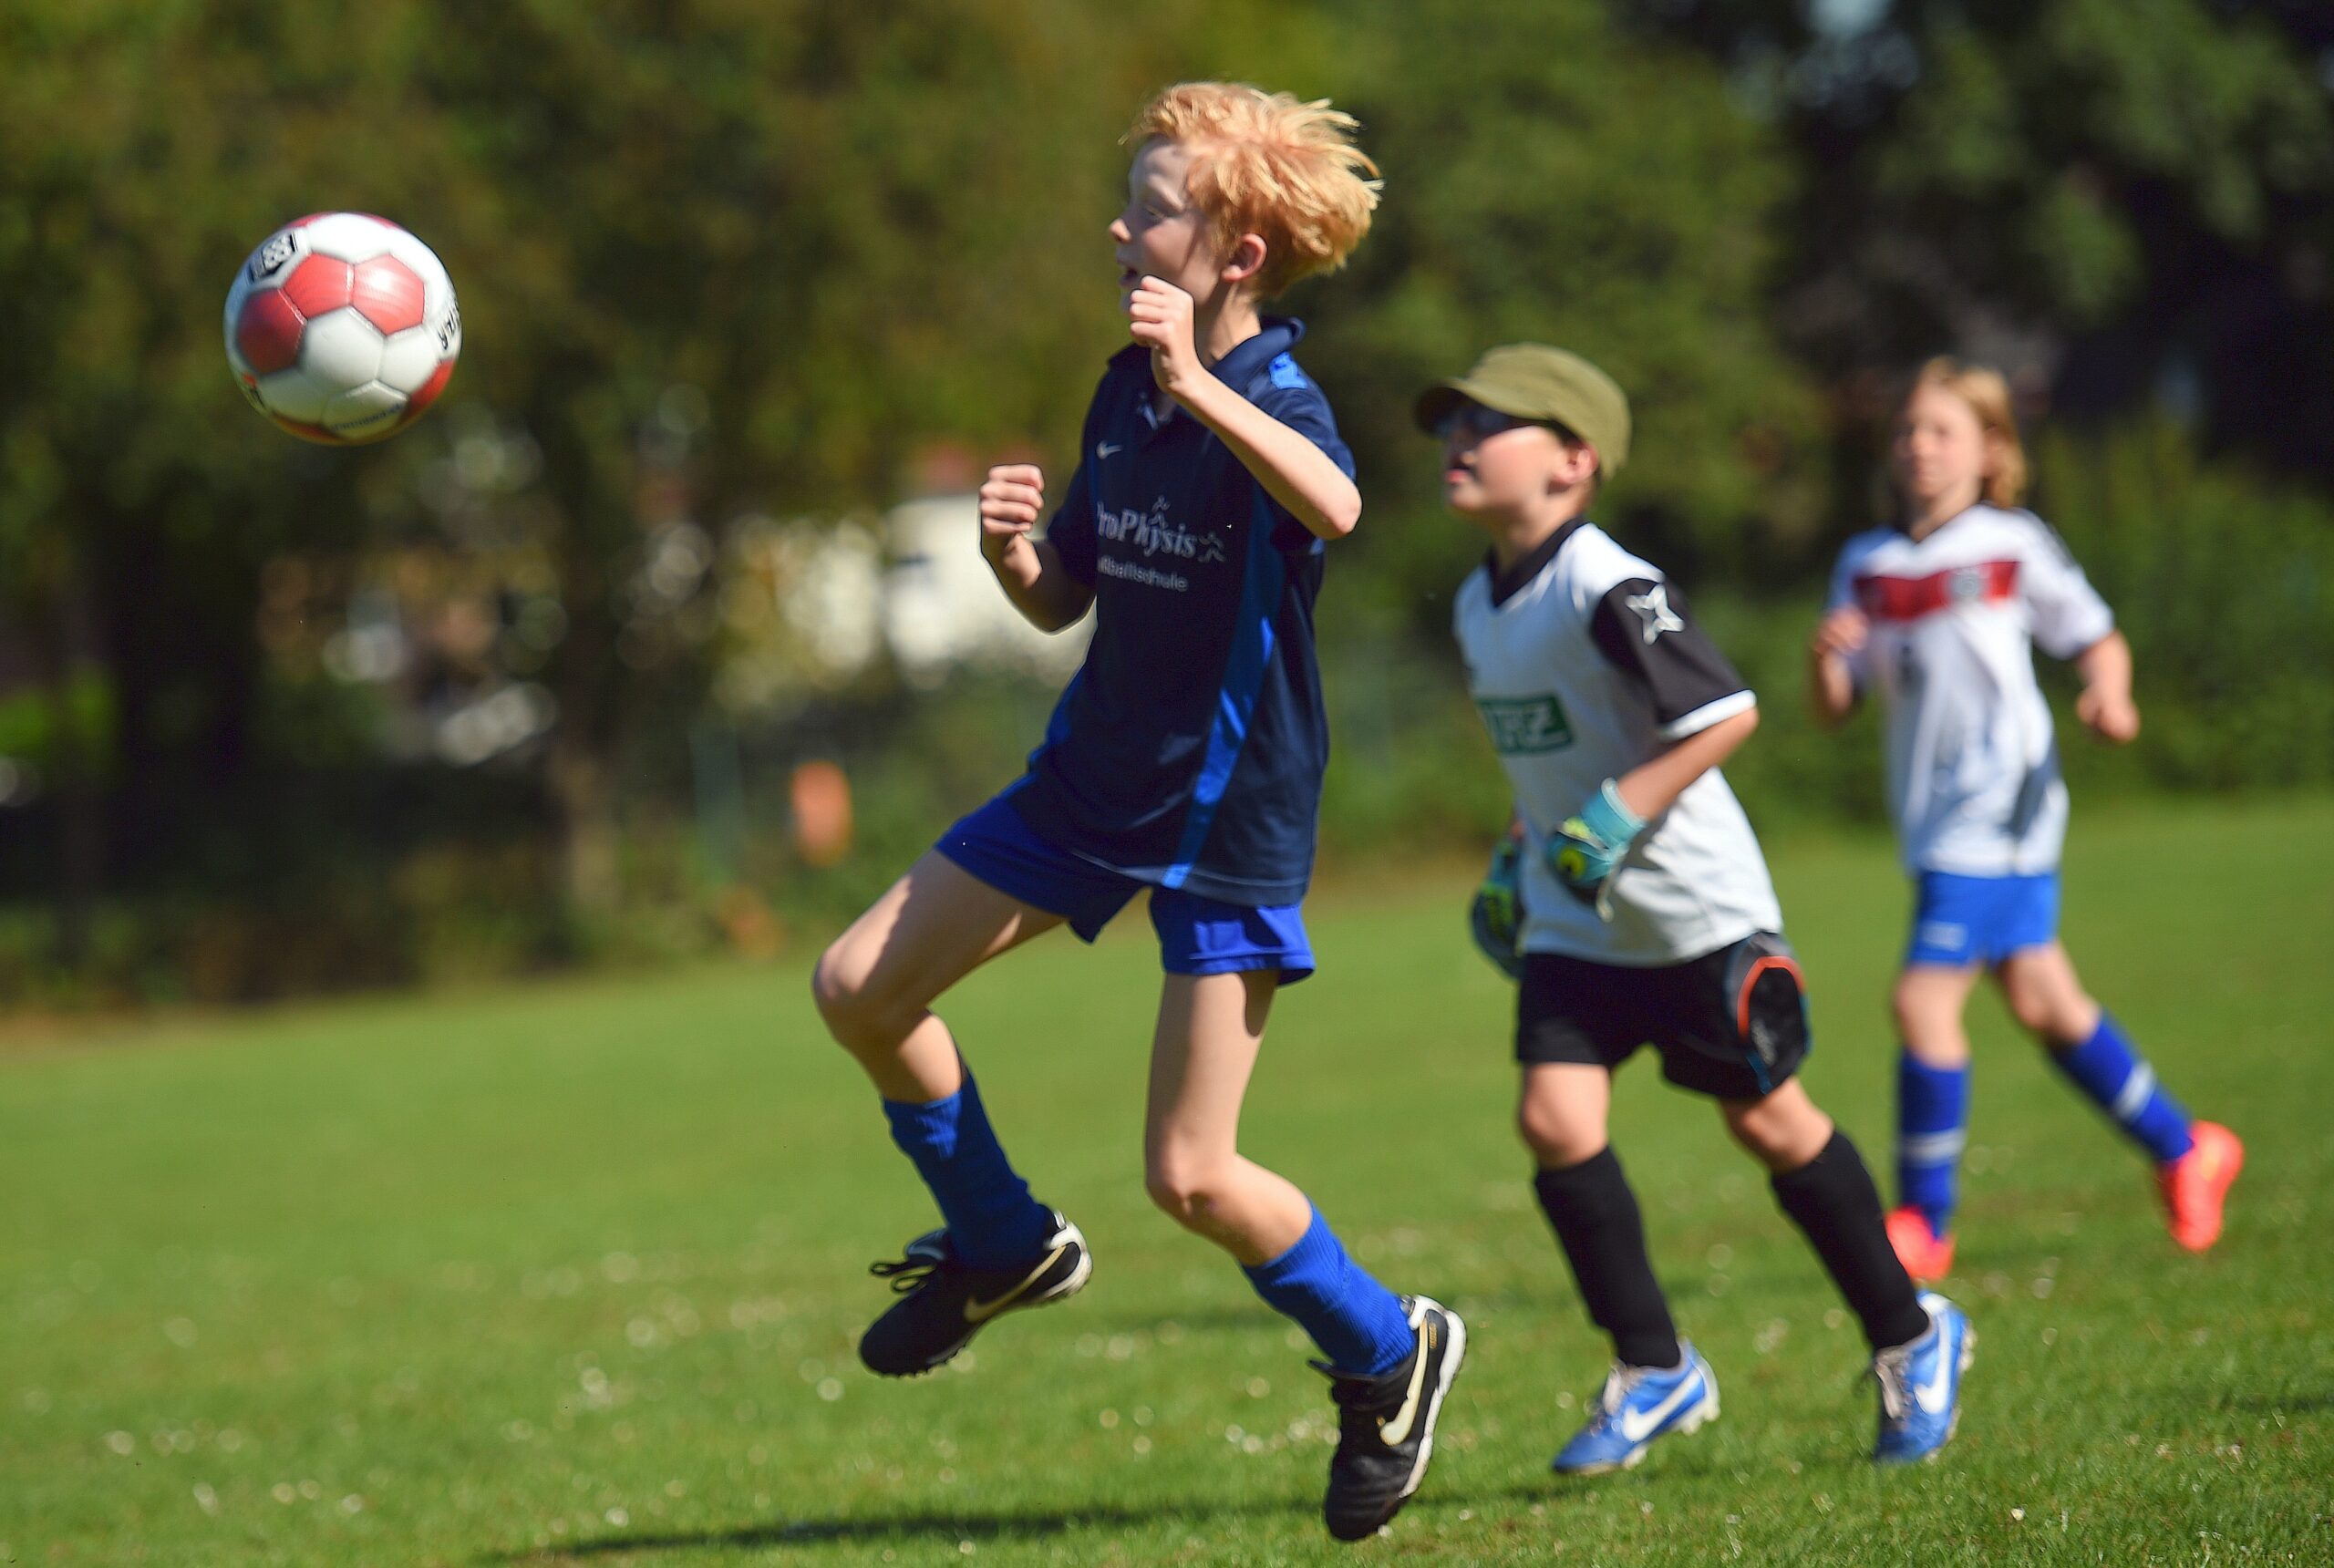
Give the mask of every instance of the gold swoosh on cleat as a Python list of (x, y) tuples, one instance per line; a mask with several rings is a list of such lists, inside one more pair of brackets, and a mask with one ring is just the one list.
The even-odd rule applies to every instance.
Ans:
[(1424, 1377), (1429, 1357), (1435, 1346), (1437, 1330), (1434, 1321), (1430, 1317), (1421, 1326), (1419, 1348), (1414, 1359), (1413, 1372), (1404, 1403), (1391, 1421), (1381, 1418), (1379, 1423), (1381, 1439), (1390, 1448), (1399, 1447), (1409, 1436), (1420, 1406)]
[(1019, 1282), (1000, 1295), (986, 1301), (968, 1298), (963, 1310), (966, 1323), (977, 1325), (984, 1322), (1012, 1305), (1019, 1296), (1061, 1257), (1068, 1249), (1068, 1243), (1056, 1248)]

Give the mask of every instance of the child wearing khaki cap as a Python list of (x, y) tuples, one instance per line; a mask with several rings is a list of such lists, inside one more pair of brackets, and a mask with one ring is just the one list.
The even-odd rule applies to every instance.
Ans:
[(1613, 1339), (1616, 1361), (1588, 1422), (1554, 1459), (1558, 1473), (1588, 1474), (1635, 1466), (1659, 1435), (1693, 1429), (1719, 1414), (1714, 1371), (1678, 1334), (1647, 1255), (1639, 1209), (1606, 1136), (1611, 1074), (1642, 1045), (1655, 1046), (1667, 1079), (1715, 1099), (1728, 1131), (1767, 1168), (1778, 1203), (1805, 1234), (1865, 1330), (1882, 1391), (1876, 1462), (1928, 1459), (1951, 1437), (1972, 1336), (1965, 1315), (1940, 1295), (1919, 1294), (1889, 1243), (1877, 1190), (1856, 1148), (1812, 1101), (1795, 1075), (1811, 1044), (1802, 986), (1759, 843), (1719, 767), (1757, 727), (1756, 700), (1665, 576), (1585, 518), (1601, 481), (1627, 459), (1632, 428), (1627, 396), (1603, 370), (1566, 350), (1525, 343), (1497, 348), (1417, 398), (1417, 422), (1441, 440), (1446, 504), (1489, 536), (1490, 553), (1457, 593), (1452, 614), (1472, 690), (1515, 795), (1514, 819), (1471, 911), (1477, 942), (1518, 985), (1519, 1129), (1537, 1164), (1534, 1185), (1593, 1320)]

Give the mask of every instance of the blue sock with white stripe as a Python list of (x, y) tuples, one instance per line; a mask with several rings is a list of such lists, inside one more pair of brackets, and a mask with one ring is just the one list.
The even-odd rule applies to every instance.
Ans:
[(1272, 1307), (1298, 1324), (1311, 1336), (1330, 1364), (1342, 1373), (1383, 1374), (1406, 1361), (1417, 1345), (1417, 1336), (1394, 1294), (1352, 1261), (1316, 1208), (1306, 1232), (1287, 1252), (1259, 1265), (1243, 1267), (1256, 1293)]
[(2103, 1012), (2091, 1037), (2081, 1044), (2051, 1051), (2056, 1065), (2159, 1163), (2179, 1159), (2193, 1148), (2189, 1113), (2162, 1088), (2149, 1064), (2136, 1053), (2108, 1015)]
[(1052, 1224), (1052, 1212), (1031, 1197), (1026, 1181), (1013, 1171), (991, 1128), (973, 1078), (967, 1072), (957, 1093), (929, 1103), (883, 1101), (894, 1141), (911, 1158), (938, 1205), (959, 1258), (976, 1267), (1008, 1267), (1042, 1251)]
[(1897, 1163), (1900, 1202), (1920, 1209), (1937, 1235), (1947, 1233), (1957, 1202), (1957, 1168), (1966, 1141), (1969, 1103), (1969, 1066), (1944, 1068), (1926, 1065), (1907, 1051), (1901, 1054), (1899, 1062)]

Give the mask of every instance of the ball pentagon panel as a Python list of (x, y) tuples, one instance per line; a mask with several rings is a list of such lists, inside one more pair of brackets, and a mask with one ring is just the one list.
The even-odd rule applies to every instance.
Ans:
[(426, 314), (425, 290), (421, 278), (395, 255), (386, 254), (355, 265), (352, 271), (350, 304), (386, 336), (422, 324)]
[(300, 356), (300, 366), (321, 384), (336, 389), (357, 387), (377, 379), (381, 370), (384, 344), (380, 334), (355, 309), (339, 309), (308, 322), (304, 331)]
[(254, 375), (265, 375), (292, 366), (298, 359), (305, 322), (303, 316), (278, 289), (270, 289), (247, 295), (231, 337), (232, 346), (240, 356), (243, 367)]
[(336, 388), (325, 387), (298, 366), (257, 377), (256, 392), (269, 416), (312, 425), (321, 424), (326, 401)]

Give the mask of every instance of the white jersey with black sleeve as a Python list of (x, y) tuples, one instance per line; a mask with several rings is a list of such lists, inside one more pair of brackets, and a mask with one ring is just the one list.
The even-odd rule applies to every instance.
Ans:
[(1677, 741), (1755, 706), (1754, 696), (1691, 617), (1683, 596), (1656, 568), (1627, 552), (1595, 525), (1575, 521), (1503, 573), (1488, 561), (1461, 585), (1452, 616), (1472, 696), (1509, 778), (1525, 831), (1523, 949), (1637, 968), (1689, 962), (1761, 931), (1781, 932), (1781, 916), (1760, 846), (1740, 806), (1719, 769), (1707, 771), (1635, 840), (1611, 882), (1611, 923), (1561, 885), (1546, 861), (1547, 841), (1609, 779), (1620, 777)]
[(2071, 659), (2113, 631), (2112, 613), (2054, 531), (2030, 512), (1978, 504), (1916, 540), (1894, 526), (1869, 531), (1848, 541), (1833, 573), (1830, 607), (1856, 606), (1869, 623), (1866, 645), (1848, 662), (1859, 690), (1876, 689), (1884, 704), (1888, 801), (1907, 869), (1988, 877), (2048, 873), (2058, 867), (2069, 810), (2050, 710), (2036, 680), (2031, 649)]

